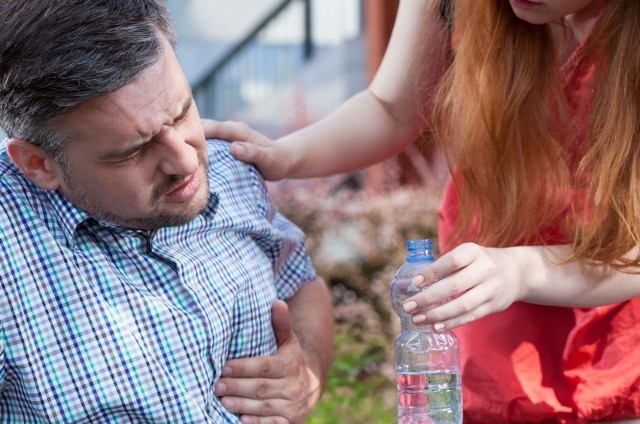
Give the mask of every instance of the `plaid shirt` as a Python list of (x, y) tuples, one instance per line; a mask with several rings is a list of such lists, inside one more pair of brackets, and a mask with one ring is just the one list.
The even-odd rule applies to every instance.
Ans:
[(206, 209), (187, 225), (150, 231), (132, 230), (96, 220), (72, 205), (60, 193), (41, 190), (28, 181), (9, 160), (3, 148), (0, 158), (0, 423), (238, 423), (238, 418), (224, 409), (213, 390), (226, 359), (276, 353), (277, 348), (270, 320), (270, 304), (277, 298), (288, 298), (315, 276), (299, 229), (278, 214), (256, 169), (231, 158), (226, 143), (212, 141), (208, 142), (211, 201)]

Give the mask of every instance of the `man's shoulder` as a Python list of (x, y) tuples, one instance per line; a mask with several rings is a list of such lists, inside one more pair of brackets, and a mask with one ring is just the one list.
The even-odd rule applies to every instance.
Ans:
[(213, 139), (207, 140), (209, 164), (209, 178), (215, 185), (215, 182), (229, 182), (234, 181), (235, 184), (263, 184), (263, 179), (255, 167), (251, 164), (236, 159), (231, 155), (229, 142)]
[(210, 158), (212, 157), (220, 161), (228, 163), (237, 166), (243, 164), (243, 162), (237, 160), (231, 155), (229, 142), (217, 139), (207, 139), (208, 154)]
[(4, 231), (9, 227), (16, 227), (18, 223), (25, 226), (25, 222), (47, 213), (45, 212), (51, 208), (45, 191), (36, 186), (22, 174), (20, 170), (9, 159), (5, 149), (0, 150), (0, 231)]
[(0, 203), (5, 203), (10, 198), (14, 199), (14, 203), (18, 199), (27, 196), (31, 193), (29, 186), (32, 185), (9, 158), (5, 149), (0, 149)]
[(22, 196), (39, 191), (36, 186), (31, 183), (11, 160), (8, 155), (5, 148), (0, 148), (0, 198), (6, 196), (8, 192), (12, 192)]
[(224, 141), (216, 140), (208, 140), (208, 154), (209, 160), (208, 171), (209, 189), (218, 199), (218, 206), (217, 210), (219, 215), (239, 219), (243, 222), (247, 221), (250, 217), (264, 217), (266, 209), (270, 209), (271, 202), (266, 183), (256, 168), (251, 164), (235, 159), (230, 152), (230, 144)]
[(6, 149), (6, 145), (2, 142), (0, 142), (0, 179), (3, 179), (5, 175), (9, 174), (9, 175), (13, 174), (18, 170), (9, 157)]

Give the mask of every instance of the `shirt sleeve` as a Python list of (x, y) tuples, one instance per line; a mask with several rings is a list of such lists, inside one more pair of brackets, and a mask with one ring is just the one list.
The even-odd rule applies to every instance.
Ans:
[(301, 286), (313, 280), (316, 276), (311, 260), (306, 251), (306, 238), (301, 229), (288, 219), (278, 212), (277, 207), (269, 194), (265, 184), (258, 171), (252, 168), (254, 175), (254, 184), (259, 212), (266, 222), (266, 231), (256, 236), (256, 241), (261, 248), (272, 261), (277, 294), (279, 299), (287, 299), (293, 296)]
[(273, 282), (278, 299), (287, 299), (296, 294), (300, 287), (312, 281), (316, 276), (311, 260), (306, 251), (305, 236), (301, 229), (280, 213), (268, 191), (265, 181), (254, 166), (235, 159), (230, 153), (229, 143), (217, 140), (208, 140), (210, 189), (221, 197), (220, 209), (215, 212), (223, 227), (230, 225), (235, 229), (249, 235), (271, 263), (273, 274)]
[(5, 338), (5, 333), (4, 326), (0, 320), (0, 395), (3, 391), (6, 376), (5, 367), (5, 351), (6, 347)]

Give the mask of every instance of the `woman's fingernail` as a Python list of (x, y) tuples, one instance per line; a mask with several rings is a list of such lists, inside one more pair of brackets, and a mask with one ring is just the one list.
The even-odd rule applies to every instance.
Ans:
[(412, 283), (415, 287), (416, 286), (423, 283), (425, 280), (424, 276), (420, 275), (417, 275), (412, 278)]
[(438, 332), (444, 330), (445, 326), (445, 324), (443, 323), (437, 323), (433, 325), (433, 329)]
[(417, 309), (418, 305), (417, 302), (413, 301), (409, 301), (403, 305), (405, 312), (409, 313)]
[(221, 371), (221, 376), (227, 377), (225, 376), (231, 376), (232, 374), (232, 369), (229, 367), (223, 367)]
[(420, 314), (412, 317), (412, 322), (415, 324), (420, 324), (426, 321), (426, 315), (422, 314)]

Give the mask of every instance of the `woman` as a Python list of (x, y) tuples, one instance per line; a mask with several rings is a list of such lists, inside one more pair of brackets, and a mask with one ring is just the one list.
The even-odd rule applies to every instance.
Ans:
[[(426, 288), (404, 305), (415, 321), (432, 323), (436, 331), (455, 328), (461, 341), (465, 423), (553, 422), (580, 423), (608, 421), (640, 422), (640, 347), (640, 76), (640, 3), (636, 0), (454, 0), (450, 21), (438, 0), (401, 0), (393, 35), (382, 64), (369, 88), (350, 99), (325, 119), (273, 142), (239, 123), (205, 122), (206, 134), (231, 140), (235, 157), (255, 163), (267, 179), (317, 177), (361, 168), (395, 155), (428, 130), (448, 159), (453, 173), (440, 208), (439, 237), (443, 254), (413, 282)], [(453, 301), (425, 309), (453, 295)]]

